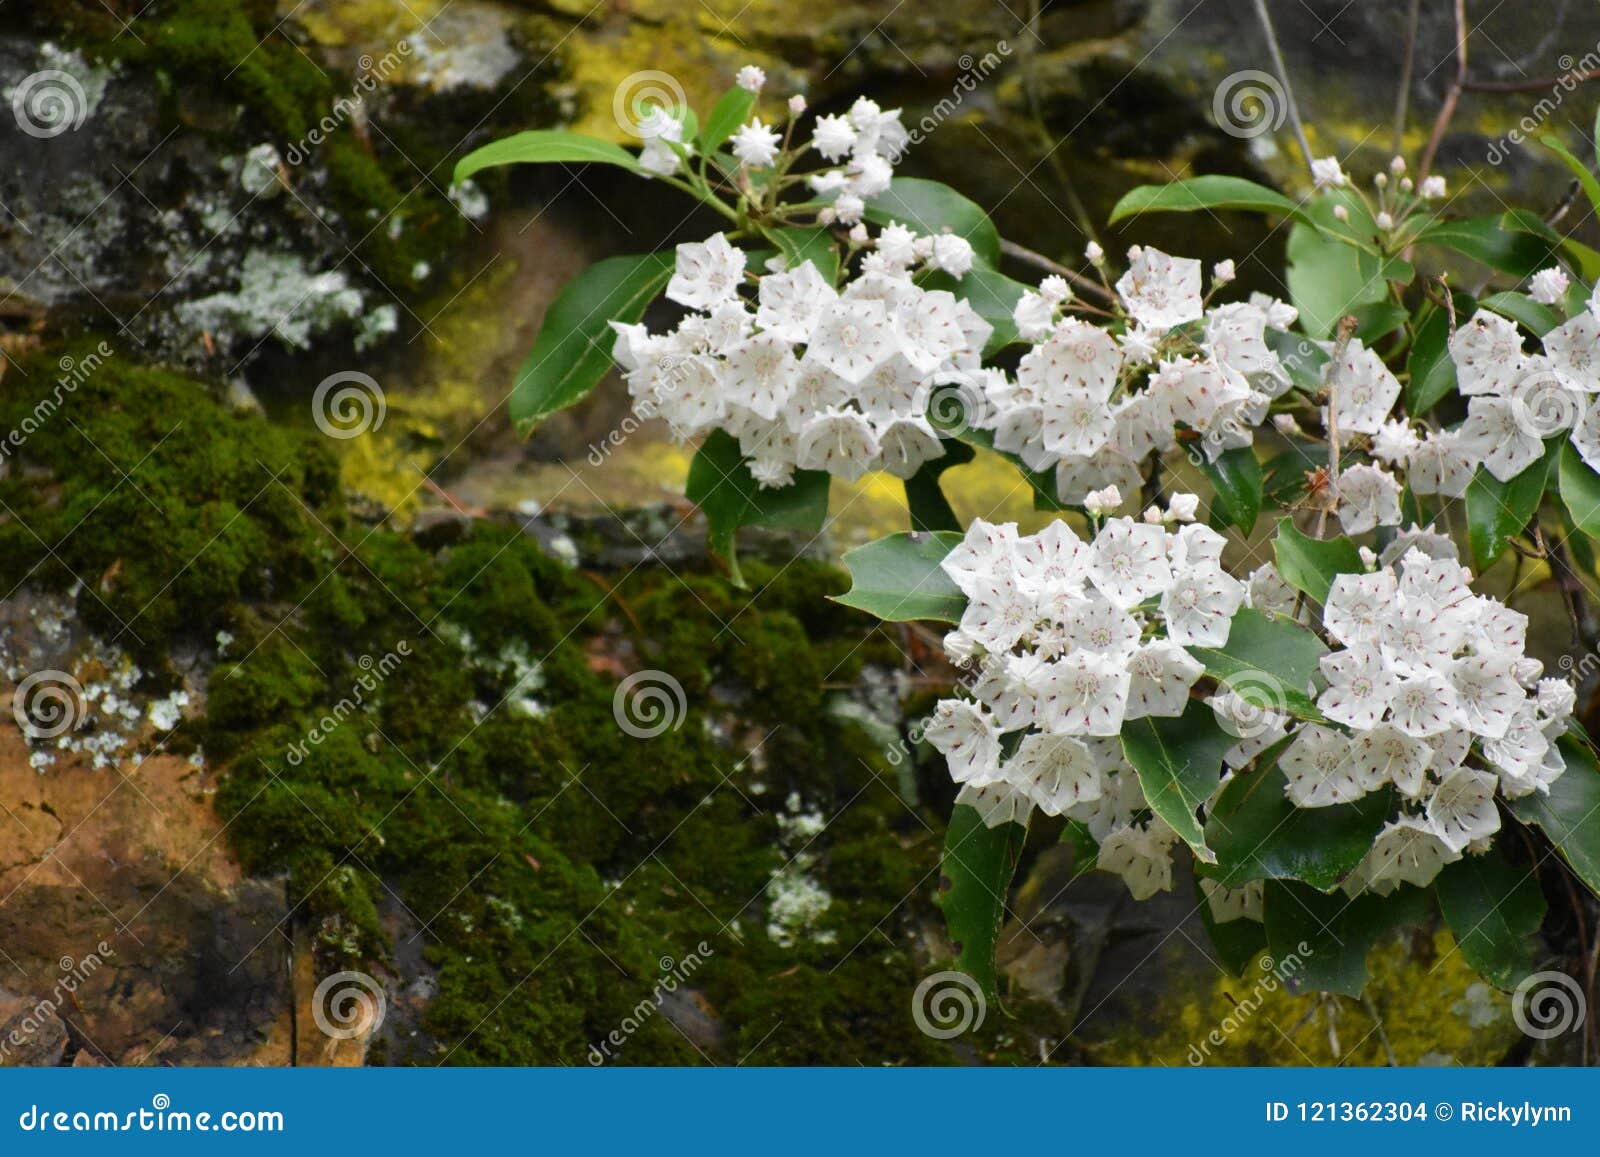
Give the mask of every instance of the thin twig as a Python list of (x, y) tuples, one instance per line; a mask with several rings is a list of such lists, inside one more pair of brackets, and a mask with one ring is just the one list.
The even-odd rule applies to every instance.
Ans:
[(1048, 273), (1059, 275), (1067, 279), (1075, 288), (1108, 304), (1115, 304), (1115, 298), (1095, 281), (1033, 250), (1014, 242), (1002, 238), (1001, 243), (1002, 254), (1034, 266)]
[(1405, 125), (1408, 117), (1408, 109), (1414, 62), (1415, 43), (1420, 4), (1420, 0), (1410, 0), (1403, 52), (1401, 73), (1397, 88), (1393, 132), (1393, 154), (1399, 155), (1402, 149)]
[(1567, 84), (1581, 84), (1600, 78), (1600, 70), (1574, 70), (1557, 77), (1517, 81), (1464, 81), (1462, 86), (1465, 91), (1489, 93), (1516, 93), (1541, 91), (1563, 87)]
[(1311, 170), (1312, 154), (1304, 129), (1280, 46), (1266, 5), (1265, 0), (1254, 0), (1255, 13), (1265, 36), (1274, 67), (1284, 91), (1288, 113), (1308, 174)]
[(1035, 49), (1041, 39), (1038, 32), (1042, 11), (1041, 0), (1030, 0), (1027, 22), (1029, 39), (1025, 40), (1019, 62), (1019, 70), (1031, 117), (1047, 162), (1060, 186), (1077, 225), (1090, 242), (1100, 243), (1093, 217), (1079, 195), (1064, 159), (1060, 153), (1064, 141), (1051, 139), (1043, 114), (1043, 106), (1039, 98), (1035, 65)]
[(1448, 87), (1419, 164), (1419, 182), (1428, 176), (1440, 145), (1454, 116), (1459, 98), (1467, 81), (1468, 57), (1468, 28), (1465, 10), (1465, 0), (1454, 0), (1454, 12), (1456, 32), (1456, 71)]
[(1337, 403), (1336, 388), (1339, 368), (1359, 322), (1354, 315), (1346, 315), (1338, 324), (1336, 343), (1325, 388), (1327, 413), (1325, 427), (1328, 446), (1328, 480), (1323, 504), (1318, 518), (1316, 536), (1320, 540), (1325, 533), (1327, 518), (1338, 506), (1338, 480), (1340, 473), (1340, 436), (1337, 419)]
[(1384, 1029), (1381, 1017), (1369, 993), (1363, 992), (1361, 1001), (1366, 1011), (1373, 1020), (1375, 1033), (1385, 1053), (1387, 1064), (1391, 1067), (1398, 1067), (1398, 1060)]

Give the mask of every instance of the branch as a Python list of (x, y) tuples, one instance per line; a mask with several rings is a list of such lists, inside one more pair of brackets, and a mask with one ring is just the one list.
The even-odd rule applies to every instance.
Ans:
[(1289, 117), (1308, 172), (1311, 171), (1312, 155), (1295, 100), (1291, 83), (1265, 0), (1254, 0), (1255, 12), (1266, 39), (1275, 70), (1283, 87)]
[(1404, 43), (1401, 73), (1397, 88), (1396, 101), (1393, 129), (1393, 152), (1398, 156), (1402, 149), (1405, 125), (1408, 115), (1409, 96), (1413, 73), (1415, 42), (1420, 4), (1420, 0), (1410, 0), (1408, 19)]
[(1003, 254), (1047, 272), (1065, 277), (1077, 290), (1095, 297), (1109, 305), (1115, 305), (1115, 298), (1098, 283), (1038, 252), (1011, 241), (1001, 239), (1001, 249)]
[(1573, 70), (1558, 77), (1519, 81), (1464, 81), (1461, 86), (1465, 91), (1491, 93), (1514, 93), (1535, 92), (1600, 79), (1600, 69)]
[(1418, 182), (1428, 176), (1442, 140), (1454, 116), (1459, 98), (1467, 80), (1468, 58), (1468, 29), (1465, 8), (1465, 0), (1454, 0), (1454, 13), (1457, 38), (1456, 43), (1456, 72), (1449, 85), (1421, 159), (1419, 166)]

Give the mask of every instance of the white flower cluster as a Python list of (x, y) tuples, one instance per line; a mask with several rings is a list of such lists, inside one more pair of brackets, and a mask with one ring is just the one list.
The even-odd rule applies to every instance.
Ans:
[[(1386, 825), (1348, 886), (1388, 892), (1401, 882), (1428, 885), (1442, 867), (1468, 853), (1485, 851), (1501, 823), (1494, 796), (1513, 798), (1548, 789), (1566, 767), (1554, 740), (1565, 730), (1574, 706), (1574, 688), (1564, 680), (1541, 678), (1542, 664), (1524, 654), (1527, 618), (1491, 597), (1471, 593), (1471, 573), (1454, 559), (1410, 549), (1399, 562), (1362, 574), (1342, 574), (1334, 580), (1323, 613), (1324, 630), (1341, 646), (1320, 660), (1326, 686), (1315, 702), (1329, 722), (1299, 725), (1279, 761), (1290, 801), (1305, 809), (1350, 803), (1392, 783), (1401, 801), (1400, 813)], [(1275, 714), (1255, 721), (1245, 754), (1258, 752), (1288, 735), (1290, 720)]]
[(618, 337), (614, 349), (640, 417), (661, 416), (683, 440), (720, 427), (738, 439), (754, 479), (767, 488), (789, 485), (796, 469), (820, 470), (852, 480), (877, 468), (908, 479), (925, 461), (943, 456), (944, 448), (928, 417), (929, 402), (941, 388), (977, 393), (971, 383), (992, 328), (966, 303), (945, 290), (925, 290), (911, 280), (914, 266), (960, 273), (972, 263), (971, 246), (958, 235), (922, 236), (893, 223), (882, 230), (856, 276), (838, 290), (809, 260), (786, 270), (777, 258), (755, 282), (754, 305), (738, 292), (746, 282), (746, 254), (720, 233), (703, 242), (680, 245), (666, 297), (694, 311), (668, 333), (652, 334), (642, 325), (612, 323)]
[[(1138, 491), (1141, 464), (1152, 451), (1168, 451), (1177, 445), (1179, 425), (1192, 430), (1209, 461), (1231, 448), (1250, 445), (1272, 402), (1291, 386), (1290, 376), (1265, 337), (1268, 329), (1284, 331), (1297, 319), (1294, 308), (1264, 295), (1208, 307), (1202, 295), (1202, 267), (1197, 260), (1173, 257), (1149, 247), (1129, 249), (1129, 267), (1115, 285), (1126, 325), (1120, 335), (1063, 312), (1073, 298), (1065, 280), (1053, 276), (1020, 297), (1013, 314), (1020, 337), (1035, 344), (1022, 358), (1014, 378), (989, 375), (987, 424), (997, 448), (1015, 454), (1033, 471), (1055, 470), (1059, 499), (1078, 506), (1089, 492), (1114, 484), (1126, 495)], [(1225, 264), (1215, 271), (1214, 286), (1231, 282), (1234, 270)]]
[(1018, 536), (1016, 525), (976, 521), (940, 565), (969, 599), (960, 624), (946, 639), (947, 650), (959, 661), (980, 660), (980, 674), (970, 687), (972, 699), (942, 699), (923, 734), (944, 756), (961, 790), (958, 801), (979, 808), (990, 827), (1006, 821), (1026, 822), (1033, 809), (1082, 821), (1100, 846), (1099, 866), (1120, 873), (1139, 899), (1170, 886), (1173, 830), (1151, 813), (1118, 737), (1128, 719), (1181, 716), (1204, 667), (1185, 648), (1224, 645), (1246, 588), (1220, 568), (1223, 537), (1202, 524), (1181, 522), (1194, 506), (1182, 496), (1170, 506), (1165, 524), (1113, 517), (1086, 543), (1060, 520), (1032, 536)]

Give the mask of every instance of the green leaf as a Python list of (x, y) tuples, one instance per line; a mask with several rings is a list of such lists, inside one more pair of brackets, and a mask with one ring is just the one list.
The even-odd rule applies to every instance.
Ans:
[(1507, 549), (1506, 539), (1521, 532), (1534, 516), (1543, 497), (1557, 443), (1552, 439), (1542, 458), (1508, 482), (1501, 482), (1480, 465), (1467, 489), (1466, 500), (1469, 543), (1476, 564), (1480, 572), (1488, 569)]
[(895, 177), (887, 192), (868, 201), (865, 216), (879, 226), (895, 220), (923, 234), (937, 234), (949, 231), (965, 237), (972, 246), (978, 259), (991, 267), (998, 267), (1001, 259), (1000, 238), (995, 226), (983, 209), (945, 184), (925, 179)]
[(686, 497), (700, 508), (707, 518), (711, 548), (728, 562), (732, 582), (741, 587), (745, 584), (738, 565), (735, 538), (738, 529), (747, 525), (814, 532), (820, 530), (827, 516), (829, 476), (821, 471), (797, 471), (790, 486), (772, 489), (761, 488), (751, 476), (736, 439), (720, 429), (710, 433), (691, 463), (686, 488)]
[(1508, 230), (1498, 215), (1451, 221), (1439, 221), (1423, 229), (1416, 237), (1416, 243), (1443, 247), (1452, 250), (1494, 270), (1522, 279), (1554, 263), (1555, 255), (1551, 243), (1534, 234)]
[(1111, 224), (1137, 214), (1152, 212), (1190, 212), (1200, 210), (1243, 210), (1279, 213), (1297, 218), (1305, 218), (1305, 212), (1297, 202), (1270, 188), (1242, 178), (1219, 175), (1205, 175), (1160, 185), (1139, 186), (1125, 194), (1113, 209), (1109, 219)]
[(1216, 922), (1197, 875), (1196, 880), (1196, 902), (1210, 941), (1224, 968), (1236, 977), (1243, 976), (1248, 968), (1267, 946), (1265, 927), (1262, 923), (1246, 918), (1238, 918), (1222, 923)]
[(1273, 544), (1277, 568), (1284, 579), (1294, 588), (1303, 592), (1320, 604), (1325, 603), (1333, 580), (1338, 574), (1361, 573), (1365, 570), (1357, 547), (1347, 536), (1324, 540), (1313, 539), (1299, 531), (1289, 516), (1280, 520)]
[(1280, 331), (1269, 328), (1265, 334), (1266, 341), (1288, 373), (1294, 385), (1307, 392), (1316, 393), (1321, 387), (1323, 370), (1330, 356), (1319, 344), (1304, 335), (1286, 331)]
[(1540, 144), (1558, 156), (1578, 181), (1594, 211), (1600, 212), (1600, 182), (1585, 164), (1570, 152), (1558, 138), (1552, 135), (1546, 134), (1538, 138)]
[[(1538, 214), (1522, 209), (1513, 209), (1501, 216), (1502, 226), (1511, 231), (1532, 233), (1544, 239), (1553, 246), (1562, 249), (1584, 278), (1592, 282), (1600, 278), (1600, 252), (1569, 237), (1565, 237), (1542, 219)], [(1567, 312), (1569, 316), (1576, 313), (1587, 300), (1587, 290), (1578, 282), (1571, 289), (1582, 291), (1585, 296), (1574, 305), (1569, 300)]]
[(926, 461), (911, 478), (903, 481), (913, 531), (949, 531), (959, 533), (963, 530), (961, 522), (943, 493), (939, 479), (945, 470), (969, 461), (976, 455), (973, 449), (965, 443), (947, 440), (941, 442), (946, 452), (942, 457)]
[(1562, 445), (1559, 460), (1558, 485), (1561, 498), (1575, 526), (1591, 538), (1600, 539), (1600, 476), (1586, 463), (1569, 440)]
[[(1405, 388), (1406, 409), (1415, 417), (1422, 417), (1456, 388), (1456, 371), (1453, 359), (1449, 356), (1450, 317), (1443, 309), (1429, 305), (1423, 310), (1431, 310), (1417, 326), (1415, 339), (1408, 357), (1408, 381)], [(1475, 310), (1473, 302), (1462, 294), (1455, 297), (1456, 315), (1462, 318), (1470, 317)]]
[(1370, 949), (1382, 935), (1401, 924), (1419, 921), (1427, 911), (1426, 892), (1405, 886), (1387, 898), (1368, 893), (1353, 900), (1338, 892), (1328, 894), (1296, 881), (1269, 881), (1265, 888), (1264, 911), (1269, 949), (1281, 974), (1291, 959), (1296, 967), (1292, 979), (1307, 988), (1359, 997), (1368, 979), (1366, 960)]
[(1152, 809), (1188, 843), (1202, 862), (1213, 862), (1216, 856), (1208, 847), (1196, 812), (1216, 789), (1221, 774), (1223, 754), (1237, 741), (1219, 726), (1212, 708), (1198, 699), (1191, 699), (1181, 718), (1143, 718), (1126, 723), (1121, 736), (1124, 753), (1138, 775), (1144, 794)]
[(1241, 608), (1234, 618), (1227, 643), (1221, 648), (1191, 647), (1192, 656), (1204, 664), (1207, 673), (1248, 702), (1277, 711), (1287, 711), (1303, 719), (1320, 721), (1324, 718), (1304, 690), (1320, 672), (1319, 661), (1327, 649), (1314, 633), (1287, 618), (1269, 617), (1250, 608)]
[(769, 238), (780, 250), (788, 268), (792, 269), (808, 261), (814, 265), (825, 281), (832, 284), (836, 278), (839, 264), (839, 254), (832, 235), (825, 226), (809, 227), (784, 227), (763, 230), (763, 235)]
[(720, 98), (707, 117), (699, 137), (699, 148), (702, 154), (712, 154), (740, 127), (750, 118), (757, 94), (736, 86)]
[(1300, 324), (1308, 335), (1317, 339), (1328, 339), (1341, 317), (1359, 306), (1384, 300), (1388, 292), (1383, 269), (1373, 257), (1352, 245), (1325, 237), (1309, 224), (1297, 223), (1290, 231), (1286, 251), (1288, 262), (1286, 277), (1291, 300), (1300, 312)]
[(944, 914), (949, 937), (957, 952), (956, 965), (976, 981), (989, 1001), (997, 1001), (995, 948), (1005, 912), (1006, 899), (1026, 837), (1026, 827), (1009, 822), (994, 828), (986, 827), (978, 810), (958, 804), (952, 813), (944, 847), (938, 903)]
[(452, 183), (458, 184), (486, 168), (519, 163), (598, 163), (615, 165), (637, 173), (645, 173), (635, 156), (616, 144), (593, 137), (564, 130), (529, 130), (481, 146), (460, 160), (455, 167)]
[(1356, 337), (1369, 346), (1401, 328), (1409, 318), (1409, 313), (1405, 308), (1390, 301), (1385, 300), (1356, 306), (1351, 312), (1357, 319)]
[(842, 559), (852, 578), (852, 589), (832, 600), (893, 622), (925, 620), (957, 624), (966, 606), (966, 597), (938, 565), (962, 539), (962, 534), (946, 531), (931, 533), (905, 533), (888, 536), (847, 552)]
[(1360, 863), (1392, 811), (1394, 794), (1391, 788), (1371, 793), (1354, 803), (1310, 809), (1295, 807), (1285, 794), (1286, 780), (1275, 755), (1261, 761), (1256, 772), (1236, 777), (1224, 788), (1206, 821), (1206, 840), (1217, 854), (1217, 865), (1208, 873), (1230, 888), (1261, 879), (1295, 879), (1323, 891), (1334, 888)]
[(1497, 847), (1486, 854), (1468, 856), (1444, 868), (1435, 880), (1435, 890), (1444, 916), (1464, 957), (1476, 970), (1501, 989), (1512, 990), (1532, 971), (1535, 937), (1546, 913), (1546, 903), (1534, 872), (1509, 863)]
[(1536, 336), (1541, 337), (1562, 324), (1562, 319), (1551, 307), (1535, 301), (1526, 294), (1508, 291), (1490, 294), (1482, 299), (1480, 303), (1483, 307), (1519, 323)]
[(1261, 467), (1251, 446), (1228, 449), (1213, 462), (1207, 462), (1204, 468), (1214, 487), (1217, 507), (1225, 520), (1248, 537), (1260, 512), (1263, 494), (1263, 479)]
[(590, 266), (565, 286), (547, 311), (533, 347), (519, 371), (509, 400), (509, 414), (516, 429), (524, 436), (548, 416), (573, 405), (587, 395), (611, 367), (615, 334), (609, 323), (613, 320), (635, 324), (672, 276), (675, 261), (672, 252), (604, 259)]
[(1566, 771), (1550, 786), (1548, 794), (1536, 793), (1511, 801), (1510, 808), (1519, 818), (1540, 827), (1576, 874), (1596, 895), (1600, 897), (1600, 771), (1591, 752), (1574, 740), (1564, 739), (1560, 746), (1567, 763)]

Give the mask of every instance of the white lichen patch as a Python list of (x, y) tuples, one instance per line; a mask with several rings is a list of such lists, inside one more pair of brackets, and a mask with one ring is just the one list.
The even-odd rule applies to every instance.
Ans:
[(243, 258), (237, 288), (184, 303), (176, 310), (180, 323), (197, 335), (206, 334), (221, 345), (257, 341), (271, 335), (293, 350), (309, 348), (312, 337), (340, 324), (357, 320), (362, 314), (366, 294), (350, 285), (348, 277), (341, 271), (311, 272), (299, 255), (254, 250)]
[(815, 863), (815, 856), (807, 850), (808, 845), (826, 829), (827, 819), (820, 811), (805, 808), (799, 792), (787, 796), (784, 812), (776, 816), (783, 850), (791, 857), (783, 867), (774, 870), (767, 888), (768, 906), (767, 936), (778, 946), (791, 949), (805, 940), (821, 946), (836, 943), (837, 933), (820, 925), (832, 905), (832, 894), (808, 873)]

